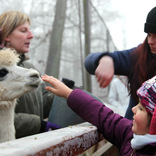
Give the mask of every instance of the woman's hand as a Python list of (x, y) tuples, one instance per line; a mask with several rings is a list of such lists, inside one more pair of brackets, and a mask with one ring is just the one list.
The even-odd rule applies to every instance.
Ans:
[(99, 62), (99, 64), (95, 72), (95, 74), (96, 78), (99, 83), (100, 87), (104, 88), (108, 86), (112, 79), (114, 75), (114, 66), (113, 59), (109, 56), (105, 56), (101, 58)]
[(45, 89), (59, 96), (66, 98), (68, 98), (68, 97), (72, 91), (72, 89), (68, 88), (65, 84), (60, 81), (52, 76), (44, 75), (45, 76), (41, 76), (42, 80), (47, 82), (52, 85), (52, 87), (48, 86), (47, 85)]

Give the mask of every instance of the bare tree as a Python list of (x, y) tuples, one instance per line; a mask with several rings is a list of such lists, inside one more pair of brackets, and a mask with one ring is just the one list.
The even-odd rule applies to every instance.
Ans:
[(53, 75), (53, 76), (58, 78), (59, 76), (60, 61), (61, 51), (62, 39), (64, 28), (65, 19), (66, 15), (66, 6), (67, 0), (57, 0), (56, 2), (56, 6), (55, 17), (52, 28), (52, 31), (50, 39), (50, 45), (48, 57), (47, 62), (46, 70), (46, 74)]
[[(84, 19), (85, 35), (85, 58), (90, 52), (90, 12), (89, 5), (90, 7), (89, 2), (89, 0), (85, 0), (83, 1), (84, 3)], [(87, 72), (81, 71), (84, 72), (83, 82), (84, 84), (84, 89), (90, 91), (91, 91), (91, 78), (90, 76)]]

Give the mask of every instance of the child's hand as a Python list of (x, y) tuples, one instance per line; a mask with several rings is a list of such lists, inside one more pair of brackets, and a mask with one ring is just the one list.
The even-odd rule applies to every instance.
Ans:
[(66, 98), (68, 98), (69, 95), (72, 91), (72, 89), (68, 88), (65, 84), (60, 81), (52, 76), (44, 75), (45, 76), (41, 76), (42, 80), (47, 82), (51, 84), (53, 87), (47, 86), (46, 89), (47, 90), (59, 96)]

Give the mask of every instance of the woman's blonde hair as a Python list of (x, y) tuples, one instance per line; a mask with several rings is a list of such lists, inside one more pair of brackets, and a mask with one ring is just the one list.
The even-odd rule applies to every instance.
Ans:
[(1, 42), (0, 44), (4, 44), (5, 46), (5, 39), (8, 35), (12, 33), (15, 28), (25, 23), (25, 22), (29, 22), (30, 25), (30, 17), (29, 19), (28, 15), (25, 14), (17, 11), (9, 11), (7, 12), (6, 12), (0, 15), (0, 42)]

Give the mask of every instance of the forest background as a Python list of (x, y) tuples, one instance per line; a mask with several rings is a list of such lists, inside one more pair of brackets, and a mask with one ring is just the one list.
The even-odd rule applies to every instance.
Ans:
[(90, 90), (93, 94), (106, 101), (108, 91), (109, 87), (103, 89), (99, 87), (94, 76), (87, 77), (83, 64), (86, 56), (86, 52), (96, 52), (120, 50), (128, 49), (136, 46), (142, 42), (146, 35), (144, 32), (144, 25), (147, 14), (155, 5), (155, 0), (141, 1), (143, 0), (108, 0), (21, 0), (0, 0), (1, 5), (0, 9), (0, 13), (11, 10), (21, 11), (29, 15), (31, 19), (31, 30), (33, 33), (34, 37), (31, 43), (30, 51), (28, 54), (32, 63), (42, 74), (46, 73), (57, 77), (61, 80), (63, 78), (67, 78), (75, 81), (76, 86), (82, 86), (87, 87), (84, 85), (90, 86)]

